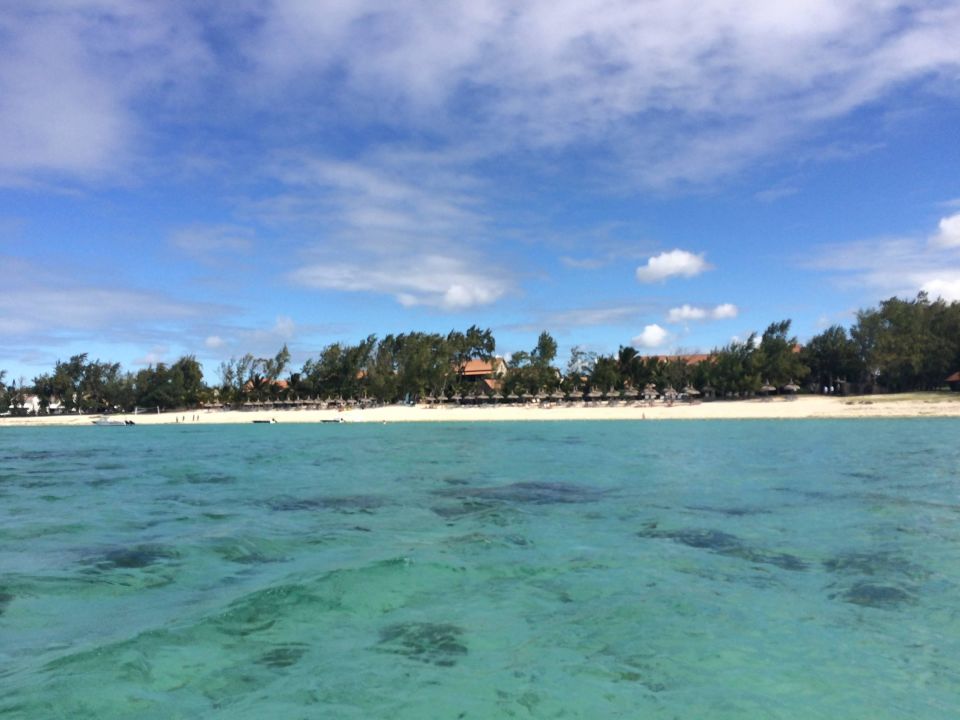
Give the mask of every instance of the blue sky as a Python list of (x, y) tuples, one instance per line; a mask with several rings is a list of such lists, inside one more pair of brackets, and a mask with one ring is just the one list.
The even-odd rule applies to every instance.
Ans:
[(532, 348), (541, 329), (555, 334), (564, 360), (574, 343), (602, 353), (633, 343), (644, 353), (709, 350), (787, 317), (802, 340), (891, 295), (911, 296), (922, 289), (950, 300), (960, 299), (960, 9), (956, 2), (806, 0), (802, 2), (479, 0), (463, 3), (275, 0), (143, 3), (126, 0), (37, 0), (0, 8), (0, 336), (0, 368), (27, 380), (78, 351), (135, 368), (195, 353), (212, 379), (220, 360), (247, 352), (270, 356), (288, 342), (297, 365), (329, 343), (410, 330), (443, 331), (475, 324), (494, 329), (500, 353)]

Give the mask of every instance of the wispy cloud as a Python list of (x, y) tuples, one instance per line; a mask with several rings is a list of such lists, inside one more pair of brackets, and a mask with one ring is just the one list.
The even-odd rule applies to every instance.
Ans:
[(324, 239), (311, 244), (303, 253), (300, 266), (287, 275), (297, 285), (318, 289), (389, 294), (405, 307), (426, 306), (452, 311), (493, 303), (513, 290), (512, 273), (487, 254), (487, 219), (471, 191), (477, 181), (451, 167), (444, 157), (401, 154), (349, 163), (314, 160), (291, 162), (278, 166), (277, 175), (289, 188), (283, 197), (281, 212), (287, 213), (295, 196), (295, 211), (286, 218), (295, 222), (305, 218), (323, 233)]
[(899, 84), (953, 74), (960, 63), (955, 37), (960, 33), (960, 9), (948, 3), (780, 2), (775, 7), (763, 2), (740, 3), (733, 11), (727, 2), (606, 2), (602, 12), (577, 0), (535, 0), (520, 7), (497, 0), (485, 0), (438, 9), (415, 0), (405, 0), (389, 7), (362, 1), (335, 7), (283, 3), (268, 11), (249, 49), (255, 67), (277, 87), (297, 89), (306, 78), (339, 78), (333, 85), (313, 82), (316, 93), (334, 94), (362, 120), (380, 120), (379, 107), (388, 106), (395, 122), (428, 130), (458, 142), (477, 137), (498, 152), (506, 147), (559, 148), (582, 144), (606, 148), (648, 186), (709, 180), (735, 170), (797, 138), (812, 135), (820, 125), (875, 101)]
[(524, 324), (516, 329), (532, 330), (546, 328), (553, 330), (564, 331), (575, 328), (592, 327), (614, 327), (634, 324), (638, 318), (650, 311), (650, 306), (632, 304), (630, 305), (584, 308), (576, 308), (552, 312), (541, 315), (536, 322)]
[[(7, 5), (0, 13), (5, 59), (0, 72), (0, 174), (8, 183), (47, 173), (100, 178), (145, 152), (170, 129), (204, 131), (221, 123), (212, 102), (229, 103), (231, 119), (245, 113), (286, 139), (306, 143), (316, 127), (371, 128), (390, 126), (395, 136), (497, 156), (514, 149), (553, 151), (589, 147), (599, 163), (649, 187), (708, 182), (776, 152), (791, 141), (814, 138), (823, 125), (884, 98), (894, 87), (953, 78), (960, 64), (960, 6), (942, 0), (870, 3), (852, 0), (727, 3), (723, 0), (607, 1), (602, 12), (580, 0), (533, 0), (522, 5), (498, 0), (438, 5), (420, 0), (399, 0), (388, 5), (367, 0), (344, 3), (213, 3), (199, 13), (191, 2), (126, 3), (115, 0), (42, 1)], [(189, 112), (203, 121), (182, 123)]]
[(175, 248), (197, 261), (206, 264), (219, 264), (236, 256), (249, 254), (253, 248), (253, 231), (247, 228), (233, 225), (219, 224), (210, 225), (196, 224), (173, 231), (170, 237), (170, 242)]
[[(121, 178), (141, 153), (150, 127), (162, 114), (155, 110), (183, 99), (183, 89), (197, 81), (201, 71), (211, 68), (211, 50), (202, 39), (203, 29), (185, 6), (169, 3), (154, 5), (125, 3), (114, 0), (79, 0), (69, 3), (41, 0), (27, 5), (7, 4), (0, 12), (0, 32), (5, 50), (0, 72), (0, 178), (0, 184), (30, 187), (46, 178), (97, 181)], [(137, 110), (152, 109), (152, 117), (141, 116)]]
[(106, 345), (136, 347), (178, 346), (184, 348), (200, 344), (202, 328), (230, 315), (231, 308), (211, 303), (184, 301), (163, 293), (131, 287), (94, 287), (77, 281), (73, 278), (15, 257), (0, 255), (0, 262), (8, 271), (5, 290), (0, 295), (0, 332), (5, 340), (0, 356), (41, 355), (43, 348), (57, 348), (73, 341), (94, 347)]
[(955, 242), (956, 222), (960, 216), (954, 215), (941, 219), (936, 233), (928, 237), (881, 238), (827, 246), (820, 249), (815, 260), (807, 265), (833, 276), (840, 285), (849, 289), (859, 288), (888, 296), (912, 296), (921, 291), (948, 301), (960, 301), (960, 242)]
[(381, 255), (352, 261), (335, 262), (323, 261), (303, 267), (291, 273), (290, 278), (300, 285), (320, 289), (392, 294), (400, 304), (407, 307), (423, 305), (454, 311), (494, 302), (508, 292), (508, 286), (493, 273), (488, 275), (457, 258), (434, 255), (419, 255), (407, 257)]
[(54, 331), (60, 333), (93, 333), (116, 328), (129, 323), (178, 321), (197, 319), (211, 310), (194, 304), (178, 302), (153, 293), (131, 290), (74, 287), (69, 289), (35, 286), (25, 289), (0, 293), (0, 332), (10, 335), (45, 334)]
[(785, 198), (795, 195), (799, 192), (796, 187), (789, 185), (778, 185), (759, 191), (754, 194), (754, 198), (760, 202), (765, 203), (773, 203)]

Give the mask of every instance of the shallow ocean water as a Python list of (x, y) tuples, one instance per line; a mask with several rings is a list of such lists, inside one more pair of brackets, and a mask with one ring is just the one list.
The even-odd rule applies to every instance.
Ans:
[(0, 718), (804, 718), (956, 718), (960, 707), (960, 421), (920, 420), (528, 423), (4, 429), (0, 434)]

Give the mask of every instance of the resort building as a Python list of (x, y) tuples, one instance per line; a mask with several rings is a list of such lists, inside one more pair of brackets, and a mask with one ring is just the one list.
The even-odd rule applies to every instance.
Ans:
[(951, 391), (960, 392), (960, 371), (954, 373), (945, 379), (945, 381), (948, 385)]
[(507, 374), (507, 366), (502, 357), (495, 357), (490, 360), (474, 359), (468, 360), (458, 368), (458, 374), (465, 382), (481, 384), (490, 392), (500, 389), (502, 378)]

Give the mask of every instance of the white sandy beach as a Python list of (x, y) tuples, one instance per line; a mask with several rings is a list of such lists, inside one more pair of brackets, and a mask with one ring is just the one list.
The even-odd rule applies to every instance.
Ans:
[[(782, 398), (705, 402), (692, 404), (680, 403), (669, 406), (659, 403), (652, 405), (619, 403), (611, 406), (605, 402), (589, 406), (561, 404), (463, 407), (391, 406), (367, 409), (338, 410), (274, 410), (242, 411), (199, 410), (174, 413), (110, 415), (111, 419), (129, 419), (140, 425), (184, 423), (188, 425), (238, 424), (274, 419), (278, 424), (299, 423), (315, 423), (340, 419), (352, 423), (524, 421), (597, 420), (700, 420), (937, 417), (960, 417), (960, 393), (912, 393), (899, 395), (876, 395), (857, 397), (802, 396), (790, 399)], [(17, 426), (90, 426), (100, 415), (67, 415), (44, 417), (0, 417), (0, 427)]]

